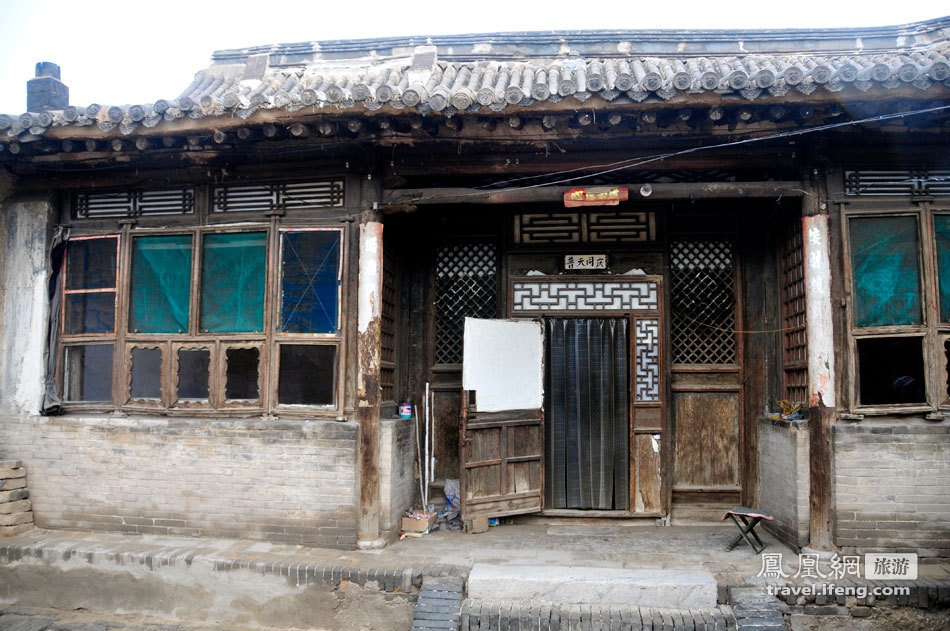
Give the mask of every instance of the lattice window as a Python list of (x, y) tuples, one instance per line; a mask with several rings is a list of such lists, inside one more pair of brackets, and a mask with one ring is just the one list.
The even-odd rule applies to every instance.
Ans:
[(80, 193), (76, 194), (73, 200), (73, 217), (77, 219), (122, 218), (155, 215), (170, 215), (193, 214), (195, 209), (195, 197), (194, 190), (190, 188), (175, 188), (175, 189)]
[(915, 170), (875, 171), (870, 170), (850, 171), (845, 171), (845, 191), (847, 196), (917, 196), (946, 195), (950, 194), (950, 170), (937, 170), (929, 171), (925, 169)]
[(805, 402), (807, 398), (807, 349), (805, 292), (802, 233), (800, 221), (796, 219), (789, 222), (784, 237), (781, 265), (783, 334), (783, 355), (784, 397), (791, 402)]
[(258, 212), (277, 211), (302, 208), (337, 207), (344, 205), (344, 180), (317, 180), (319, 181), (231, 185), (216, 187), (213, 192), (212, 212)]
[(543, 245), (584, 243), (600, 244), (649, 242), (656, 240), (656, 229), (655, 214), (651, 212), (623, 211), (596, 211), (591, 213), (577, 212), (531, 213), (518, 214), (514, 217), (513, 234), (515, 244), (532, 245)]
[(635, 378), (636, 396), (636, 402), (659, 402), (660, 373), (659, 364), (659, 321), (655, 319), (637, 319), (635, 331), (636, 339), (636, 352), (637, 370)]
[(383, 262), (380, 341), (381, 351), (380, 380), (382, 401), (395, 401), (396, 341), (397, 295), (397, 274), (395, 261), (391, 254), (385, 252)]
[(513, 283), (512, 311), (521, 314), (536, 312), (540, 313), (554, 311), (624, 311), (655, 310), (659, 309), (659, 290), (657, 284), (651, 281), (617, 280), (591, 281), (580, 281), (520, 280)]
[(736, 349), (736, 335), (734, 259), (731, 242), (722, 240), (682, 241), (672, 243), (671, 270), (672, 357), (674, 363), (698, 365), (735, 364), (737, 360)]
[(495, 245), (490, 243), (461, 243), (439, 247), (436, 258), (435, 343), (434, 359), (437, 364), (461, 364), (465, 317), (490, 318), (495, 317), (497, 312), (497, 258)]

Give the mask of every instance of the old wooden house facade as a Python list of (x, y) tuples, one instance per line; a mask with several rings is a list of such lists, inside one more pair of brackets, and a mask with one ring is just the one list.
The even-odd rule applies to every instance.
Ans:
[[(27, 114), (0, 117), (3, 253), (0, 457), (21, 459), (27, 468), (38, 525), (192, 535), (226, 535), (347, 547), (377, 545), (395, 533), (399, 513), (419, 498), (418, 478), (461, 479), (465, 517), (527, 513), (678, 520), (700, 507), (748, 504), (775, 514), (774, 532), (793, 545), (871, 551), (910, 549), (931, 557), (950, 555), (950, 380), (950, 47), (947, 18), (897, 27), (832, 30), (520, 33), (305, 43), (220, 51), (177, 98), (135, 106), (70, 105), (55, 66), (39, 64)], [(414, 402), (415, 422), (396, 420), (397, 404)], [(432, 455), (428, 473), (417, 471), (417, 450)]]

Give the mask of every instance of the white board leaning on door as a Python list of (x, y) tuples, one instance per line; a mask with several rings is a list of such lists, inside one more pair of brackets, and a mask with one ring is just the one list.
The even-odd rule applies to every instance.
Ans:
[(464, 329), (463, 368), (462, 380), (464, 389), (476, 391), (476, 412), (497, 412), (510, 410), (541, 409), (543, 401), (543, 330), (540, 322), (532, 320), (497, 320), (465, 318)]

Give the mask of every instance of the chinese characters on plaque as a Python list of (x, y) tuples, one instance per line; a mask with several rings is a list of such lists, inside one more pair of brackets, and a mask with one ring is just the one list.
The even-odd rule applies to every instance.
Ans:
[(607, 270), (607, 254), (578, 254), (576, 255), (564, 255), (564, 268), (566, 271), (577, 270)]

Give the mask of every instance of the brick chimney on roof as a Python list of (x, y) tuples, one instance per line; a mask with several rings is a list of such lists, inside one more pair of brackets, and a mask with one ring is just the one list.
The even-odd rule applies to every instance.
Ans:
[(60, 81), (60, 67), (56, 64), (49, 62), (38, 62), (36, 66), (35, 77), (27, 81), (27, 112), (39, 112), (48, 110), (65, 109), (69, 103), (69, 94), (68, 87)]

